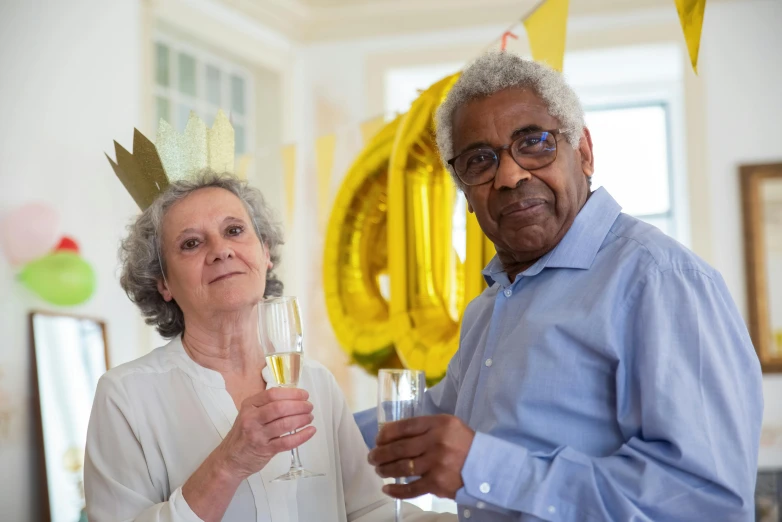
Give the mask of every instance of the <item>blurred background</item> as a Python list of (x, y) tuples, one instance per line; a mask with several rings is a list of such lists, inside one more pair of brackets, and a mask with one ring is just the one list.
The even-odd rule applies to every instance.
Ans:
[[(261, 189), (287, 229), (280, 272), (288, 294), (299, 296), (303, 306), (307, 354), (325, 364), (335, 375), (354, 411), (375, 406), (376, 381), (340, 344), (326, 308), (323, 261), (329, 217), (344, 177), (366, 143), (368, 129), (401, 115), (428, 86), (461, 68), (486, 49), (498, 48), (501, 36), (509, 28), (508, 51), (531, 56), (521, 19), (537, 5), (537, 0), (0, 0), (0, 220), (33, 203), (57, 216), (57, 239), (71, 237), (75, 245), (59, 245), (60, 257), (93, 274), (85, 300), (46, 295), (34, 282), (48, 267), (0, 259), (0, 519), (14, 521), (42, 520), (46, 476), (71, 482), (65, 497), (79, 494), (81, 421), (48, 420), (47, 407), (81, 420), (89, 413), (90, 389), (73, 393), (73, 404), (57, 404), (65, 393), (42, 388), (42, 381), (59, 383), (61, 391), (100, 374), (95, 350), (104, 350), (109, 367), (137, 358), (163, 343), (118, 286), (117, 248), (125, 227), (139, 211), (109, 166), (103, 153), (114, 158), (114, 139), (130, 150), (134, 127), (153, 140), (160, 117), (182, 131), (191, 110), (210, 124), (219, 107), (229, 113), (236, 132), (237, 155), (249, 162), (249, 182)], [(570, 0), (563, 71), (580, 96), (591, 128), (596, 164), (595, 186), (605, 186), (627, 211), (653, 224), (694, 251), (722, 273), (747, 323), (763, 324), (765, 419), (759, 464), (771, 514), (781, 487), (775, 480), (782, 466), (782, 191), (772, 188), (745, 199), (767, 210), (748, 214), (742, 190), (741, 168), (750, 176), (771, 177), (782, 160), (782, 2), (780, 0), (707, 0), (696, 75), (690, 62), (674, 0)], [(464, 208), (455, 205), (453, 239), (459, 259), (463, 262)], [(67, 436), (74, 444), (45, 452), (47, 435)], [(381, 278), (377, 287), (386, 295), (388, 282)]]

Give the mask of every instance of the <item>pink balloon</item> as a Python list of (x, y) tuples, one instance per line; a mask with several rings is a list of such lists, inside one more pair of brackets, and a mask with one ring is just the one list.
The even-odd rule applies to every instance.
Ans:
[(38, 258), (50, 252), (60, 239), (59, 216), (53, 208), (43, 203), (29, 203), (17, 208), (6, 215), (0, 221), (0, 243), (11, 264), (22, 264)]

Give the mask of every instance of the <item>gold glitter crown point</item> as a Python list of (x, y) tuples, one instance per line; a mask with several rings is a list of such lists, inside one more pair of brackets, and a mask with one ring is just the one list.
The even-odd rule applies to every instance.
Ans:
[(132, 154), (114, 140), (116, 162), (106, 155), (115, 173), (131, 196), (142, 210), (150, 206), (157, 196), (168, 187), (169, 183), (156, 148), (138, 129), (134, 129), (133, 148)]
[(183, 134), (179, 134), (166, 120), (160, 119), (155, 145), (135, 128), (132, 154), (115, 141), (116, 162), (106, 155), (116, 175), (142, 210), (146, 209), (169, 186), (169, 182), (190, 178), (206, 168), (219, 173), (228, 172), (240, 179), (246, 179), (246, 170), (250, 160), (247, 156), (240, 157), (239, 171), (234, 172), (235, 142), (235, 132), (229, 120), (222, 110), (218, 110), (211, 129), (192, 111)]
[(171, 125), (161, 119), (156, 140), (156, 146), (168, 178), (172, 181), (189, 178), (198, 172), (206, 168), (219, 172), (233, 172), (234, 168), (235, 140), (234, 130), (224, 113), (220, 110), (217, 114), (213, 125), (211, 129), (192, 111), (183, 134), (179, 134)]

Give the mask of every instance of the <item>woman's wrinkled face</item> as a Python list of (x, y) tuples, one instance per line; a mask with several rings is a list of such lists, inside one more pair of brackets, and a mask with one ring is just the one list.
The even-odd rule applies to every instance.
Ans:
[(159, 290), (166, 301), (175, 300), (186, 317), (226, 312), (237, 312), (251, 308), (263, 298), (267, 272), (271, 267), (269, 253), (255, 233), (252, 221), (242, 201), (232, 193), (220, 188), (210, 187), (197, 190), (173, 205), (165, 215), (162, 227), (162, 255), (166, 263), (166, 281), (159, 281)]

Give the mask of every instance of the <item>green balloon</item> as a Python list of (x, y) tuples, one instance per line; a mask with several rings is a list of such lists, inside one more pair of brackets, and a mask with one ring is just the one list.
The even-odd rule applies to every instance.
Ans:
[(96, 284), (94, 270), (78, 253), (63, 251), (58, 251), (28, 263), (23, 269), (19, 277), (23, 284), (42, 298), (50, 303), (61, 306), (73, 306), (84, 302), (93, 294)]

